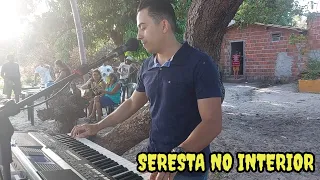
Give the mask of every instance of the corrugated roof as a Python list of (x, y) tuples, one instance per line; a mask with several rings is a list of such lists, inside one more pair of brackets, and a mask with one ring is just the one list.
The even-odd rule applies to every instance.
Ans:
[[(290, 26), (286, 26), (271, 24), (255, 23), (253, 24), (256, 25), (268, 27), (278, 28), (285, 29), (293, 30), (299, 32), (303, 32), (308, 30), (306, 29), (301, 28)], [(228, 28), (230, 28), (236, 25), (234, 22), (231, 22), (228, 26)]]

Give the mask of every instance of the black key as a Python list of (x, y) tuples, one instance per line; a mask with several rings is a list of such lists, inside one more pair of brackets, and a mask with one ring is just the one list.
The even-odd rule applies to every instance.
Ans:
[(104, 170), (105, 172), (109, 174), (109, 172), (111, 172), (124, 168), (122, 165), (117, 165), (115, 166), (114, 166)]
[(89, 147), (77, 144), (78, 145), (74, 147), (77, 147), (85, 149), (89, 149)]
[(85, 154), (89, 152), (92, 153), (94, 152), (94, 150), (85, 148), (79, 151), (75, 150), (77, 153), (81, 155), (81, 154)]
[(107, 164), (113, 163), (116, 162), (110, 159), (109, 159), (107, 160), (106, 160), (97, 164), (97, 166), (101, 167)]
[(107, 162), (112, 161), (110, 160), (112, 159), (108, 158), (104, 157), (106, 158), (93, 162), (92, 163), (97, 166), (98, 166)]
[(105, 169), (118, 165), (118, 163), (117, 163), (113, 161), (114, 162), (109, 162), (104, 164), (98, 167), (104, 171)]
[(143, 177), (136, 175), (138, 176), (132, 179), (133, 180), (143, 180)]
[(59, 142), (63, 143), (70, 142), (70, 140), (68, 139), (58, 139)]
[(54, 136), (54, 138), (59, 139), (63, 139), (70, 138), (70, 136), (62, 134)]
[(70, 149), (76, 152), (79, 152), (85, 150), (81, 147), (75, 146), (77, 147), (70, 147)]
[(79, 153), (81, 156), (86, 157), (97, 154), (100, 154), (96, 151), (86, 151), (88, 152)]
[(88, 149), (86, 147), (82, 146), (79, 146), (75, 147), (69, 148), (79, 153), (80, 152), (85, 151)]
[(103, 158), (104, 156), (100, 154), (92, 156), (90, 156), (86, 158), (88, 161), (93, 162)]
[(118, 165), (119, 164), (115, 162), (111, 162), (109, 163), (102, 166), (101, 165), (101, 169), (103, 169), (103, 171), (106, 171), (104, 170)]
[(75, 142), (80, 142), (74, 139), (66, 138), (58, 138), (60, 139), (56, 139), (61, 142), (65, 142), (69, 141), (72, 142), (70, 141)]
[(78, 141), (68, 140), (64, 140), (59, 142), (62, 142), (60, 143), (67, 144), (75, 144), (84, 145)]
[(61, 143), (65, 145), (72, 144), (70, 143), (75, 143), (75, 142), (64, 140), (66, 141), (58, 141)]
[(126, 168), (122, 168), (115, 171), (107, 173), (111, 176), (114, 176), (121, 173), (128, 171), (128, 169)]
[(96, 167), (102, 170), (103, 170), (109, 167), (110, 165), (110, 164), (114, 166), (113, 162), (114, 163), (116, 162), (109, 161), (109, 162), (98, 164), (100, 165), (96, 165)]
[[(100, 153), (96, 155), (89, 156), (87, 157), (88, 160), (91, 160), (94, 159), (94, 158), (99, 157), (101, 159), (101, 158), (104, 158), (104, 155), (101, 154)], [(92, 162), (98, 161), (97, 160), (93, 160)], [(99, 160), (99, 159), (98, 159)]]
[(124, 173), (113, 177), (117, 180), (122, 180), (123, 178), (127, 178), (125, 177), (132, 175), (130, 174), (135, 174), (131, 171), (128, 171)]
[(79, 147), (79, 144), (73, 143), (65, 143), (67, 144), (63, 144), (70, 148), (75, 147)]
[(76, 148), (77, 149), (72, 149), (79, 154), (81, 153), (85, 153), (91, 151), (90, 149), (84, 148), (80, 149)]
[(132, 174), (128, 174), (130, 175), (124, 177), (118, 180), (131, 180), (135, 178), (136, 178), (136, 174), (132, 172)]

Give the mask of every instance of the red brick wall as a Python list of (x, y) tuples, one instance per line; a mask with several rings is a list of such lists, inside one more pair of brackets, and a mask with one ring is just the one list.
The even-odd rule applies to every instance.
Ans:
[(312, 50), (320, 50), (320, 14), (316, 14), (316, 15), (310, 18), (309, 17), (307, 23), (308, 29), (308, 40), (309, 48)]
[[(295, 75), (297, 74), (297, 69), (296, 62), (298, 58), (297, 50), (295, 46), (289, 44), (289, 36), (293, 33), (299, 33), (293, 30), (277, 28), (255, 25), (251, 25), (246, 28), (241, 30), (236, 27), (230, 28), (225, 35), (222, 45), (221, 54), (221, 58), (220, 63), (224, 72), (225, 76), (231, 75), (231, 59), (230, 55), (231, 51), (231, 41), (244, 41), (244, 72), (244, 77), (249, 80), (254, 79), (254, 80), (261, 79), (270, 79), (274, 78), (276, 61), (278, 53), (283, 52), (287, 52), (289, 57), (290, 56), (294, 58), (292, 69), (292, 74)], [(272, 42), (272, 33), (281, 33), (281, 40), (277, 42)]]

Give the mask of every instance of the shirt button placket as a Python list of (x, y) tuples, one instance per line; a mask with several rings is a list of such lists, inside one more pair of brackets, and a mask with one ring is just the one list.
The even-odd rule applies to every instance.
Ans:
[(162, 67), (160, 67), (157, 75), (157, 93), (158, 91), (157, 95), (158, 93), (158, 98), (162, 98), (160, 97), (161, 95), (162, 81), (162, 77), (161, 73), (162, 71)]

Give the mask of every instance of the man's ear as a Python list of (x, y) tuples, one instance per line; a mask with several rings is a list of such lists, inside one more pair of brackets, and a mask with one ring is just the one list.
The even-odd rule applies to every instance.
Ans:
[(161, 23), (163, 33), (167, 33), (170, 27), (170, 25), (168, 21), (164, 19), (165, 20), (163, 20), (159, 23)]

